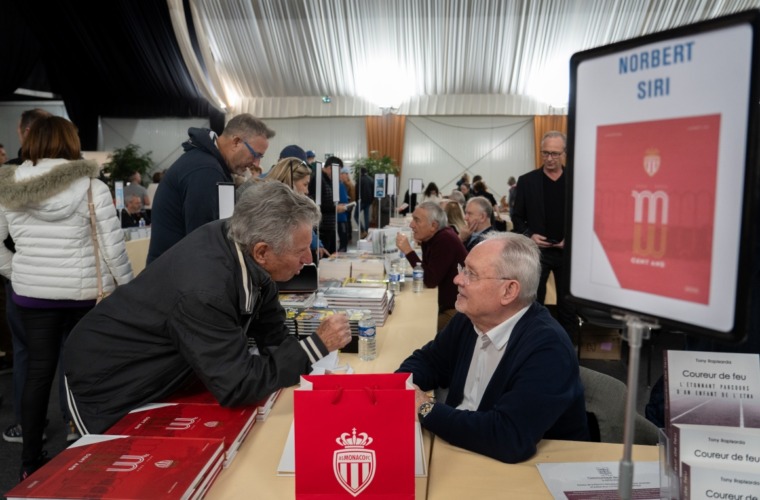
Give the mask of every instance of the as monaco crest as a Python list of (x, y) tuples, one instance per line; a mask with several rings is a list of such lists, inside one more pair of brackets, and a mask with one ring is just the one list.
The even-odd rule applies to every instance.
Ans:
[(335, 477), (345, 490), (355, 497), (359, 495), (373, 480), (376, 470), (375, 451), (364, 449), (374, 440), (365, 433), (361, 433), (357, 436), (356, 429), (353, 429), (352, 435), (343, 432), (336, 440), (336, 444), (343, 445), (343, 449), (334, 451), (333, 466)]
[(658, 171), (660, 167), (661, 161), (660, 153), (658, 149), (651, 148), (646, 150), (645, 155), (643, 159), (643, 166), (646, 173), (651, 177), (655, 175)]

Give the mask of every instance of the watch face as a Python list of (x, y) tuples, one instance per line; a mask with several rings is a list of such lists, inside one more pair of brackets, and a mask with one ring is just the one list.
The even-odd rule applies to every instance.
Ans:
[(421, 405), (420, 406), (419, 410), (419, 414), (423, 417), (427, 416), (430, 412), (432, 410), (433, 404), (432, 402), (426, 402)]

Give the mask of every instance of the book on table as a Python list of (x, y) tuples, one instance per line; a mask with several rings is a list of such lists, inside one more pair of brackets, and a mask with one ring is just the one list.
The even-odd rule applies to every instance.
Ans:
[(6, 493), (6, 498), (10, 500), (31, 499), (130, 499), (137, 500), (148, 499), (185, 500), (202, 498), (221, 468), (224, 458), (224, 444), (221, 439), (207, 438), (181, 438), (146, 436), (100, 435), (85, 435), (57, 455), (25, 480)]
[[(665, 421), (670, 453), (671, 484), (680, 487), (682, 498), (687, 498), (694, 489), (711, 488), (718, 490), (722, 487), (721, 469), (750, 465), (757, 468), (760, 464), (760, 383), (760, 356), (756, 354), (667, 350), (664, 357)], [(695, 483), (694, 470), (699, 470), (699, 482)]]
[(255, 423), (258, 412), (255, 406), (237, 407), (223, 407), (218, 404), (174, 403), (153, 403), (131, 411), (105, 432), (109, 435), (153, 436), (182, 438), (195, 437), (223, 439), (225, 446), (225, 458), (224, 467), (229, 466), (236, 454), (240, 445), (246, 437)]
[[(164, 402), (171, 403), (187, 403), (202, 404), (219, 405), (218, 401), (198, 378), (190, 384), (177, 391), (170, 396), (164, 399)], [(257, 402), (240, 408), (254, 408), (256, 411), (256, 420), (264, 420), (270, 411), (282, 389), (278, 389), (265, 398), (263, 398)]]

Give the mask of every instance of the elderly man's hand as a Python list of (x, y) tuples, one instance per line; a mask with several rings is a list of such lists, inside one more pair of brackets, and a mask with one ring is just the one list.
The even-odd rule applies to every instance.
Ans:
[(345, 314), (336, 314), (325, 318), (317, 329), (316, 334), (325, 345), (330, 352), (343, 348), (351, 341), (351, 333), (348, 319)]
[(399, 250), (405, 254), (412, 252), (412, 248), (407, 236), (403, 232), (398, 232), (396, 236), (396, 245)]

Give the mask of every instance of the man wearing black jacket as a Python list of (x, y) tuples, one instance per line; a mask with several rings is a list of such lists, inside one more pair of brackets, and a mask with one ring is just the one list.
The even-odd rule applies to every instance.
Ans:
[[(358, 225), (359, 225), (361, 237), (365, 237), (368, 231), (370, 218), (370, 212), (374, 199), (374, 184), (373, 180), (368, 174), (368, 170), (364, 167), (362, 167), (359, 185), (360, 206), (355, 215)], [(360, 211), (361, 213), (361, 223), (360, 220)]]
[(571, 336), (577, 332), (578, 320), (573, 307), (564, 300), (569, 290), (564, 274), (565, 214), (565, 185), (564, 168), (566, 145), (566, 137), (562, 132), (550, 131), (543, 135), (541, 145), (542, 167), (519, 177), (515, 193), (514, 211), (511, 215), (515, 232), (528, 236), (537, 244), (541, 252), (541, 274), (537, 296), (538, 302), (544, 304), (546, 292), (546, 282), (550, 272), (553, 272), (556, 288), (558, 321)]
[(183, 143), (184, 152), (167, 171), (159, 185), (152, 203), (151, 217), (152, 221), (150, 245), (147, 260), (149, 264), (195, 229), (206, 223), (219, 218), (219, 208), (218, 183), (233, 183), (232, 174), (244, 174), (249, 167), (259, 165), (275, 132), (271, 130), (260, 120), (249, 114), (242, 114), (231, 118), (220, 136), (208, 129), (192, 128), (188, 130), (189, 140)]

